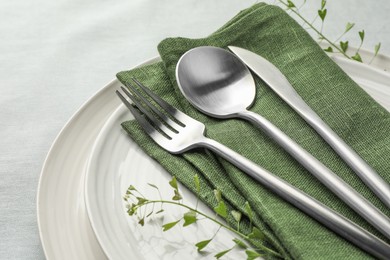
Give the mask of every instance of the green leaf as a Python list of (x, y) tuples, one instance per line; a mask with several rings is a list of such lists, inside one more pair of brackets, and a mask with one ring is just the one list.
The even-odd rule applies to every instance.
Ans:
[(153, 214), (153, 211), (152, 211), (145, 216), (146, 217), (148, 217)]
[(321, 3), (321, 10), (324, 9), (324, 8), (326, 4), (326, 0), (322, 0)]
[(234, 237), (233, 242), (235, 242), (235, 244), (241, 248), (245, 249), (249, 247), (242, 241), (236, 238), (235, 239)]
[(149, 183), (148, 184), (148, 185), (158, 190), (160, 189), (155, 185), (150, 183)]
[(129, 216), (135, 215), (133, 214), (137, 211), (132, 207), (130, 207), (127, 212)]
[(361, 57), (359, 53), (357, 52), (354, 56), (350, 57), (354, 60), (355, 60), (359, 62), (363, 62)]
[(253, 215), (252, 210), (248, 202), (246, 200), (244, 207), (245, 205), (245, 210), (251, 222), (252, 222), (253, 218)]
[(220, 258), (232, 250), (232, 248), (225, 250), (220, 252), (213, 256), (217, 259), (219, 259)]
[(198, 251), (200, 251), (206, 247), (210, 242), (212, 239), (207, 240), (201, 241), (195, 244), (195, 247), (196, 245)]
[(141, 205), (148, 201), (147, 199), (140, 197), (135, 197), (139, 200), (138, 201), (137, 205)]
[(348, 41), (345, 42), (341, 41), (340, 42), (340, 46), (343, 52), (346, 52), (348, 48)]
[(134, 186), (132, 185), (130, 185), (128, 189), (128, 190), (132, 191), (130, 190), (136, 190)]
[(327, 9), (321, 9), (323, 10), (318, 10), (318, 14), (322, 21), (324, 21), (325, 18), (327, 13)]
[(175, 176), (173, 176), (172, 180), (169, 182), (170, 186), (174, 188), (176, 191), (178, 189), (177, 180)]
[(217, 201), (218, 202), (220, 202), (222, 199), (222, 195), (220, 190), (216, 189), (214, 189), (214, 194)]
[(350, 23), (348, 22), (345, 29), (345, 33), (352, 29), (354, 27), (355, 23)]
[(197, 221), (196, 216), (196, 212), (191, 210), (189, 212), (185, 213), (183, 219), (184, 217), (184, 222), (183, 226), (187, 226), (191, 224), (196, 222)]
[(381, 43), (377, 43), (379, 44), (375, 45), (375, 49), (374, 56), (378, 56), (377, 55), (380, 49), (381, 45)]
[(172, 228), (179, 222), (180, 222), (180, 220), (176, 220), (178, 221), (171, 222), (163, 225), (162, 228), (163, 226), (163, 231), (166, 231)]
[(250, 250), (246, 250), (245, 252), (247, 256), (247, 260), (253, 260), (257, 258), (262, 256), (262, 255), (254, 251)]
[(233, 210), (229, 213), (231, 213), (234, 219), (238, 222), (240, 222), (242, 216), (241, 212)]
[(325, 52), (329, 52), (332, 53), (333, 51), (332, 47), (329, 46), (328, 48), (324, 49)]
[(264, 235), (258, 228), (254, 227), (252, 228), (252, 232), (247, 236), (252, 239), (253, 238), (259, 239), (262, 240), (264, 239)]
[(144, 218), (141, 218), (138, 223), (139, 224), (142, 226), (144, 226)]
[(182, 197), (180, 193), (179, 194), (178, 190), (175, 189), (174, 192), (174, 197), (173, 195), (172, 200), (176, 200), (177, 201), (182, 199)]
[(214, 206), (214, 211), (219, 215), (224, 218), (228, 217), (227, 216), (227, 209), (225, 203), (221, 200), (215, 208)]
[(162, 209), (158, 211), (154, 214), (159, 214), (163, 212), (165, 210), (163, 209)]
[(365, 33), (364, 30), (358, 32), (359, 34), (359, 36), (362, 42), (364, 41), (364, 39)]
[(296, 7), (294, 3), (290, 0), (287, 0), (288, 6), (288, 8), (292, 8)]
[(194, 181), (197, 192), (198, 194), (200, 191), (200, 183), (199, 178), (197, 174), (195, 174), (194, 177)]

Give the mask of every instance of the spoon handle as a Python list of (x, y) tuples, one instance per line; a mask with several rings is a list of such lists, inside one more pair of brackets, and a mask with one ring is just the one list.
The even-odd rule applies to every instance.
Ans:
[(291, 107), (310, 125), (319, 133), (323, 138), (356, 173), (362, 180), (382, 201), (386, 206), (390, 208), (390, 185), (351, 148), (311, 109), (299, 95), (280, 70), (270, 62), (261, 56), (248, 50), (232, 46), (228, 47), (258, 76), (280, 97)]
[(387, 259), (390, 254), (390, 246), (380, 239), (331, 209), (290, 184), (262, 168), (253, 162), (227, 147), (211, 139), (203, 137), (198, 144), (209, 149), (222, 157), (246, 173), (267, 188), (302, 211), (316, 220), (334, 232), (367, 252), (380, 259)]
[(390, 219), (361, 195), (342, 179), (334, 173), (322, 163), (299, 145), (282, 131), (266, 119), (258, 114), (250, 111), (245, 111), (238, 114), (239, 117), (250, 121), (261, 129), (282, 147), (303, 166), (317, 178), (322, 183), (368, 222), (388, 238), (390, 239)]

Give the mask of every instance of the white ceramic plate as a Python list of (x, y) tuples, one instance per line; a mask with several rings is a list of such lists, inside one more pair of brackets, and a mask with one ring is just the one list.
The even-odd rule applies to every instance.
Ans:
[(48, 154), (41, 173), (39, 184), (37, 202), (38, 223), (42, 245), (47, 259), (105, 259), (106, 257), (95, 237), (86, 212), (84, 196), (84, 172), (92, 146), (105, 121), (119, 104), (113, 97), (113, 89), (117, 87), (118, 81), (113, 81), (105, 87), (84, 104), (68, 122), (57, 137)]
[[(46, 158), (41, 174), (37, 198), (37, 208), (38, 222), (42, 244), (47, 259), (107, 259), (105, 253), (112, 255), (109, 250), (115, 250), (111, 245), (104, 242), (106, 234), (99, 233), (99, 240), (103, 242), (104, 252), (97, 240), (87, 215), (84, 193), (85, 179), (85, 170), (94, 144), (104, 125), (112, 124), (116, 120), (120, 121), (120, 111), (111, 117), (121, 104), (114, 92), (120, 85), (117, 80), (113, 80), (84, 104), (66, 124), (54, 142)], [(389, 109), (390, 95), (389, 82), (389, 75), (381, 70), (389, 68), (390, 58), (382, 56), (370, 66), (365, 65), (343, 59), (335, 58), (336, 62), (374, 97), (383, 105)], [(150, 235), (152, 231), (144, 229), (153, 228), (153, 225), (135, 232), (127, 242), (132, 243), (138, 240), (141, 233)], [(189, 235), (188, 230), (179, 235), (178, 240), (169, 241), (166, 248), (181, 247), (175, 242), (182, 240), (182, 234)], [(145, 254), (140, 244), (133, 244), (134, 250), (133, 255), (141, 255)], [(136, 152), (138, 149), (134, 147), (126, 152), (131, 156), (144, 157)], [(122, 178), (123, 183), (117, 195), (111, 193), (112, 197), (122, 195), (123, 188), (129, 184)], [(120, 162), (123, 166), (123, 173), (130, 162), (125, 160)], [(142, 189), (146, 189), (145, 184), (132, 182)], [(131, 223), (124, 226), (127, 230), (134, 230)], [(159, 168), (154, 165), (150, 167), (159, 174)], [(147, 243), (157, 243), (157, 239), (151, 238)], [(159, 252), (154, 252), (153, 255), (164, 255)], [(149, 170), (142, 168), (135, 171), (141, 171)], [(100, 206), (107, 207), (104, 201)], [(110, 123), (106, 123), (111, 116)], [(112, 181), (107, 183), (112, 186)], [(201, 232), (199, 237), (204, 237)], [(146, 182), (154, 182), (153, 179)], [(102, 219), (103, 223), (108, 219)], [(143, 244), (146, 240), (140, 240)], [(164, 238), (164, 242), (169, 238)], [(98, 154), (95, 150), (94, 154)]]
[[(115, 94), (115, 89), (119, 89), (120, 84), (115, 78), (94, 95), (74, 114), (63, 128), (53, 143), (44, 162), (40, 177), (37, 195), (37, 215), (41, 241), (45, 255), (47, 259), (107, 259), (101, 248), (91, 227), (86, 209), (84, 192), (85, 188), (84, 174), (91, 151), (96, 138), (106, 121), (121, 103)], [(144, 65), (156, 61), (157, 57), (141, 64)]]
[[(205, 257), (196, 253), (194, 245), (198, 241), (210, 238), (214, 233), (217, 227), (213, 225), (198, 225), (197, 229), (167, 232), (163, 233), (159, 221), (155, 221), (146, 225), (146, 227), (139, 227), (136, 218), (127, 216), (122, 197), (130, 184), (138, 188), (146, 197), (158, 199), (157, 192), (146, 184), (151, 182), (160, 187), (163, 198), (169, 199), (172, 195), (172, 190), (167, 184), (171, 177), (154, 161), (145, 154), (127, 135), (120, 127), (120, 123), (131, 118), (129, 111), (121, 104), (106, 123), (96, 140), (87, 171), (86, 194), (87, 210), (95, 233), (107, 256), (111, 259), (143, 258), (150, 259), (182, 259), (188, 256), (192, 258)], [(347, 65), (349, 74), (364, 88), (390, 109), (390, 102), (386, 103), (390, 98), (390, 87), (383, 85), (390, 80), (390, 75), (380, 73), (383, 77), (378, 77), (378, 72), (367, 68), (367, 66), (353, 62)], [(233, 236), (227, 233), (216, 237), (217, 244), (212, 244), (215, 248), (209, 251), (218, 252), (228, 248)], [(196, 198), (189, 192), (185, 192), (184, 198), (188, 204), (195, 205)], [(176, 208), (166, 213), (171, 221), (180, 218)], [(243, 252), (233, 251), (227, 255), (233, 259), (244, 258)], [(173, 251), (172, 241), (180, 242), (180, 246)], [(170, 250), (164, 250), (167, 246)], [(193, 235), (188, 236), (186, 232)], [(150, 241), (159, 241), (154, 243)]]

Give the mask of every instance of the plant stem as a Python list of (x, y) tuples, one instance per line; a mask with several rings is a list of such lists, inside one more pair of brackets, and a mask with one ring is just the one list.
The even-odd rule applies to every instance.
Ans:
[[(251, 239), (246, 235), (217, 220), (217, 219), (210, 217), (204, 213), (201, 212), (196, 209), (184, 204), (178, 202), (166, 200), (148, 200), (143, 203), (139, 205), (137, 205), (133, 208), (139, 208), (148, 204), (162, 203), (174, 205), (183, 207), (191, 211), (193, 211), (202, 216), (212, 221), (221, 227), (223, 227), (228, 230), (234, 233), (244, 239), (249, 240)], [(261, 246), (261, 250), (275, 256), (280, 257), (282, 256), (278, 253), (267, 247), (260, 245)]]
[(321, 38), (328, 42), (332, 47), (336, 49), (347, 58), (350, 59), (351, 59), (343, 50), (331, 41), (318, 30), (298, 12), (292, 8), (289, 7), (288, 4), (281, 0), (278, 1), (289, 9), (301, 19), (314, 31), (319, 35), (321, 36)]

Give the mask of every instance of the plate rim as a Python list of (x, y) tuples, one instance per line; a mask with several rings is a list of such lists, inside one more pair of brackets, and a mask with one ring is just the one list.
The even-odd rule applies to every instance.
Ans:
[[(72, 125), (77, 119), (86, 109), (91, 103), (95, 101), (97, 97), (101, 95), (110, 88), (118, 82), (118, 78), (114, 78), (107, 83), (86, 100), (72, 115), (66, 122), (54, 139), (47, 153), (43, 162), (41, 170), (39, 175), (38, 186), (36, 196), (36, 218), (38, 227), (39, 235), (40, 240), (45, 257), (49, 259), (48, 250), (48, 245), (42, 231), (42, 226), (43, 224), (41, 220), (42, 218), (41, 214), (43, 209), (41, 208), (42, 192), (42, 184), (50, 173), (47, 173), (48, 163), (60, 142), (61, 140)], [(159, 56), (155, 56), (144, 61), (139, 63), (131, 68), (132, 69), (161, 60)], [(84, 175), (84, 171), (83, 173), (80, 175)], [(101, 247), (100, 243), (98, 247)]]

